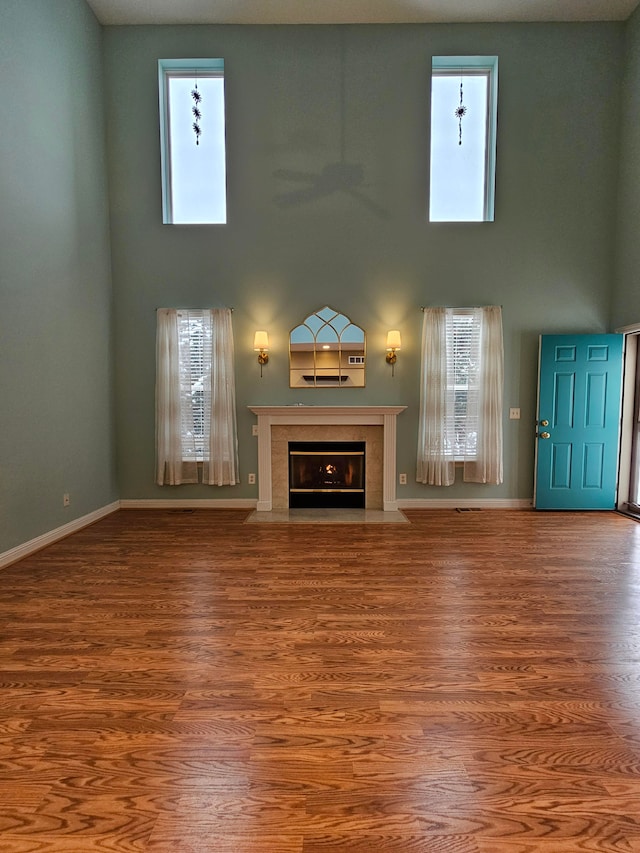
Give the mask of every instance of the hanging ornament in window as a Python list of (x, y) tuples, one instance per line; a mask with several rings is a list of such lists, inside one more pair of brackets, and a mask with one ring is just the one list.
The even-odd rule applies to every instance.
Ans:
[(463, 82), (461, 77), (460, 84), (460, 99), (459, 104), (455, 111), (455, 115), (458, 119), (459, 127), (459, 145), (462, 146), (462, 118), (466, 115), (467, 111), (467, 107), (463, 103)]
[(192, 113), (195, 119), (192, 126), (196, 139), (196, 145), (199, 145), (199, 138), (202, 132), (200, 124), (200, 121), (202, 117), (202, 113), (200, 107), (202, 100), (202, 96), (198, 89), (197, 79), (196, 78), (195, 87), (191, 92), (191, 96), (194, 102), (192, 109)]

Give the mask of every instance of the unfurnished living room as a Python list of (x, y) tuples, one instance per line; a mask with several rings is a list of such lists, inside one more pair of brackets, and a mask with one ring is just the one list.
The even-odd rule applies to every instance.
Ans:
[(555, 853), (640, 851), (640, 10), (633, 0), (0, 0), (0, 851), (239, 853)]

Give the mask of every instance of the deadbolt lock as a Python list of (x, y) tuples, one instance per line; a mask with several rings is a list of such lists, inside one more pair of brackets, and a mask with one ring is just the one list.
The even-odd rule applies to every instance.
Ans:
[(541, 420), (540, 423), (541, 426), (546, 427), (549, 425), (549, 421), (545, 419), (546, 420)]

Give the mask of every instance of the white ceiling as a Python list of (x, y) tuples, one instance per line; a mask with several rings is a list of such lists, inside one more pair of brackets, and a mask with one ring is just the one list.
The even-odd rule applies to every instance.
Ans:
[(101, 23), (107, 25), (184, 24), (304, 24), (403, 23), (513, 22), (556, 21), (605, 21), (626, 20), (638, 5), (640, 0), (87, 0)]

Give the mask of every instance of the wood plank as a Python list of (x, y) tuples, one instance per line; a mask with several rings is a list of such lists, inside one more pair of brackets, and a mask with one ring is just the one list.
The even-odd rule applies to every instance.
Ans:
[(0, 572), (0, 849), (9, 853), (92, 853), (96, 851), (256, 853), (562, 853), (640, 850), (640, 525), (614, 513), (407, 511), (409, 525), (245, 525), (246, 510), (126, 511), (114, 514)]

